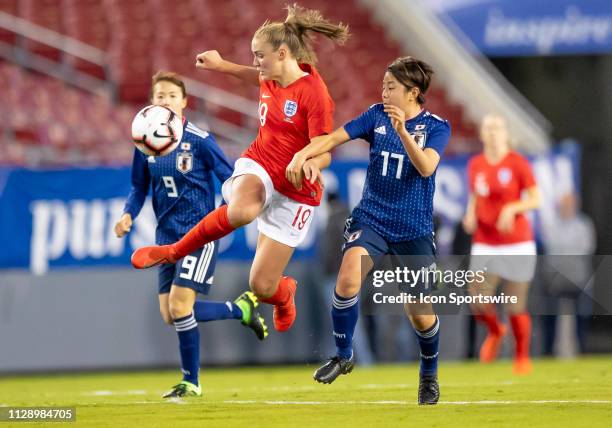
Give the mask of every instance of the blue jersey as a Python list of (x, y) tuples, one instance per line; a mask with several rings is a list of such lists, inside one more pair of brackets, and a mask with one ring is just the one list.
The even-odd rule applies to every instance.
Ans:
[[(399, 136), (384, 109), (383, 104), (376, 104), (343, 127), (351, 139), (362, 138), (370, 143), (370, 159), (362, 199), (353, 211), (352, 216), (354, 220), (368, 225), (389, 242), (399, 242), (412, 240), (433, 232), (433, 199), (435, 188), (435, 173), (428, 177), (423, 177), (411, 163)], [(441, 157), (450, 137), (450, 126), (447, 121), (423, 109), (419, 115), (405, 122), (405, 127), (422, 149), (429, 148), (434, 149)]]
[(157, 219), (156, 240), (157, 245), (173, 243), (178, 240), (207, 214), (215, 208), (215, 199), (213, 173), (222, 183), (232, 175), (233, 168), (211, 135), (185, 120), (182, 140), (176, 149), (169, 154), (161, 157), (147, 156), (135, 149), (131, 174), (132, 188), (123, 211), (131, 214), (133, 219), (137, 216), (143, 205), (150, 186), (152, 190), (152, 204)]

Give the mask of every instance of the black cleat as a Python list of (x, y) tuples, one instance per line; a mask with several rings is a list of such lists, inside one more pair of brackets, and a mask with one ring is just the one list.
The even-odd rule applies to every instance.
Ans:
[(259, 303), (254, 293), (247, 291), (240, 295), (234, 302), (236, 304), (243, 310), (243, 318), (241, 322), (243, 325), (251, 329), (256, 335), (259, 340), (264, 340), (268, 335), (268, 327), (266, 326), (264, 318), (255, 310)]
[(418, 405), (434, 405), (438, 402), (440, 394), (438, 381), (436, 375), (424, 375), (420, 377), (419, 381), (418, 398)]
[(354, 365), (354, 359), (353, 355), (350, 359), (345, 359), (338, 356), (334, 356), (322, 366), (316, 370), (313, 376), (318, 383), (330, 384), (340, 375), (352, 372)]

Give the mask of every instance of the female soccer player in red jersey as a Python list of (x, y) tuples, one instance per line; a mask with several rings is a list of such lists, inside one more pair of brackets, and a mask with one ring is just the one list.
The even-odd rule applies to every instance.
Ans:
[[(531, 227), (525, 213), (538, 207), (540, 203), (540, 195), (528, 160), (510, 148), (507, 125), (503, 117), (491, 114), (483, 119), (480, 132), (483, 143), (483, 153), (471, 159), (468, 166), (470, 193), (467, 209), (463, 222), (465, 230), (473, 235), (471, 270), (487, 269), (484, 284), (471, 284), (470, 290), (473, 294), (494, 295), (498, 285), (504, 279), (504, 294), (517, 297), (517, 303), (508, 304), (505, 308), (510, 320), (516, 344), (515, 348), (514, 373), (527, 375), (531, 370), (529, 351), (531, 331), (531, 319), (526, 307), (529, 283), (533, 277), (536, 261), (536, 247)], [(472, 308), (477, 320), (488, 327), (488, 335), (480, 350), (480, 361), (492, 362), (497, 356), (506, 328), (498, 319), (495, 306), (475, 304)]]
[[(253, 67), (234, 64), (222, 59), (217, 51), (207, 51), (197, 56), (196, 67), (227, 73), (260, 86), (259, 118), (260, 126), (256, 139), (237, 161), (233, 175), (223, 184), (222, 191), (227, 204), (210, 213), (179, 241), (171, 245), (139, 248), (132, 256), (132, 264), (138, 268), (147, 268), (160, 263), (171, 263), (209, 242), (216, 240), (257, 219), (259, 234), (257, 248), (250, 275), (250, 286), (261, 301), (274, 305), (274, 326), (279, 331), (287, 331), (296, 318), (294, 299), (297, 284), (293, 278), (282, 276), (295, 248), (304, 239), (311, 224), (315, 208), (320, 202), (322, 191), (320, 183), (306, 183), (297, 190), (285, 177), (285, 169), (295, 153), (319, 136), (329, 133), (333, 130), (333, 102), (321, 77), (314, 66), (316, 58), (311, 46), (310, 32), (319, 33), (339, 43), (344, 42), (348, 36), (348, 26), (327, 22), (318, 11), (305, 9), (295, 5), (288, 7), (288, 15), (285, 22), (266, 22), (256, 31), (252, 41)], [(306, 168), (317, 176), (330, 162), (330, 155), (326, 153), (308, 162)]]

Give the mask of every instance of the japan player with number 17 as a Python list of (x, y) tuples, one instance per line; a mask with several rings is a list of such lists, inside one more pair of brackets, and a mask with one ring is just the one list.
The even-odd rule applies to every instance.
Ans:
[[(433, 71), (429, 65), (412, 57), (403, 57), (395, 60), (387, 68), (382, 81), (382, 103), (375, 104), (359, 116), (324, 138), (311, 144), (296, 154), (286, 171), (287, 178), (297, 186), (301, 184), (305, 161), (352, 139), (362, 138), (370, 144), (370, 157), (362, 199), (347, 220), (344, 235), (343, 257), (333, 298), (332, 317), (337, 354), (315, 372), (314, 379), (322, 383), (332, 383), (339, 375), (351, 373), (354, 365), (352, 340), (358, 316), (358, 298), (363, 281), (379, 256), (390, 255), (395, 262), (410, 270), (417, 271), (435, 266), (435, 246), (433, 232), (433, 199), (435, 188), (435, 172), (450, 137), (449, 122), (422, 108)], [(439, 331), (439, 321), (430, 303), (418, 302), (405, 304), (405, 310), (412, 325), (420, 348), (421, 363), (418, 396), (418, 404), (436, 404), (439, 397), (437, 374)], [(409, 293), (427, 293), (431, 290), (426, 282), (402, 291)]]

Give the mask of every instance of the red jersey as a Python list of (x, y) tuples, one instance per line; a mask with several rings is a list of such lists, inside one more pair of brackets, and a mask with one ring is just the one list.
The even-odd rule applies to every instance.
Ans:
[(519, 201), (523, 190), (532, 187), (536, 184), (531, 168), (526, 158), (515, 152), (511, 151), (498, 163), (493, 165), (488, 162), (483, 154), (473, 157), (468, 164), (468, 175), (470, 190), (476, 199), (476, 206), (477, 228), (473, 238), (473, 242), (495, 245), (510, 244), (534, 240), (533, 234), (527, 217), (521, 213), (516, 216), (513, 230), (508, 233), (500, 233), (496, 227), (496, 223), (502, 207), (508, 203)]
[(260, 95), (259, 110), (260, 126), (256, 139), (242, 155), (259, 163), (270, 175), (276, 191), (300, 203), (319, 206), (323, 191), (318, 183), (312, 185), (308, 181), (303, 182), (302, 188), (299, 192), (285, 177), (285, 170), (295, 154), (309, 143), (311, 138), (332, 132), (334, 104), (322, 79), (314, 67), (300, 63), (300, 68), (308, 73), (285, 88), (281, 87), (276, 81), (260, 80)]

